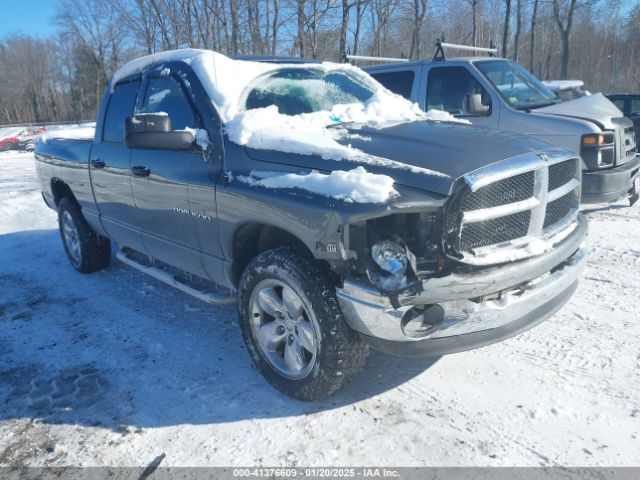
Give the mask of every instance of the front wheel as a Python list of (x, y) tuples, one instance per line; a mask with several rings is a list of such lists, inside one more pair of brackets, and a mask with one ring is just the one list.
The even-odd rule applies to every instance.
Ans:
[(356, 333), (347, 326), (337, 301), (334, 284), (328, 272), (315, 262), (294, 249), (282, 247), (261, 254), (251, 261), (243, 273), (239, 289), (239, 308), (241, 329), (250, 354), (257, 368), (270, 383), (283, 392), (295, 398), (308, 401), (321, 399), (335, 392), (350, 380), (363, 365), (368, 349)]

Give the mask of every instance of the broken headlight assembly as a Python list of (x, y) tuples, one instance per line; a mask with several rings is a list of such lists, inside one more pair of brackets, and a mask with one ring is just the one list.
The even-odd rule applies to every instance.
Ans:
[(396, 241), (386, 239), (378, 242), (373, 245), (371, 249), (371, 258), (378, 266), (382, 271), (378, 278), (378, 284), (383, 290), (390, 291), (401, 289), (407, 285), (407, 280), (406, 275), (409, 264), (409, 253), (406, 247), (401, 245)]
[(372, 284), (392, 298), (397, 294), (412, 288), (421, 289), (419, 274), (437, 274), (437, 266), (440, 255), (439, 242), (441, 217), (435, 208), (432, 212), (400, 213), (380, 217), (349, 225), (348, 235), (350, 248), (358, 255), (349, 268), (350, 274), (366, 276)]

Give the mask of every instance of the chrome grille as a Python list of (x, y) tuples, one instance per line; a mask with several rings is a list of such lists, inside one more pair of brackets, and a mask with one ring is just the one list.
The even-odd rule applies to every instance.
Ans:
[(489, 208), (527, 199), (533, 195), (534, 177), (534, 172), (531, 171), (508, 178), (499, 181), (481, 188), (472, 194), (469, 190), (462, 198), (461, 207), (462, 211), (468, 211), (480, 208)]
[(575, 222), (579, 208), (581, 168), (580, 160), (565, 150), (549, 150), (548, 155), (528, 154), (485, 167), (469, 174), (465, 177), (448, 203), (445, 226), (445, 247), (450, 255), (470, 264), (489, 264), (498, 262), (505, 257), (505, 251), (509, 251), (508, 258), (513, 259), (531, 256), (531, 251), (526, 248), (531, 241), (537, 239), (552, 240), (554, 236)]
[(579, 199), (576, 198), (576, 191), (572, 191), (567, 194), (554, 201), (549, 202), (547, 206), (543, 228), (547, 228), (562, 220), (571, 213), (576, 204)]
[(498, 243), (505, 242), (519, 238), (527, 234), (531, 215), (531, 211), (524, 211), (507, 216), (479, 222), (467, 223), (463, 225), (461, 234), (460, 247), (463, 251), (471, 251), (478, 248)]
[(621, 129), (620, 134), (620, 143), (619, 156), (620, 158), (619, 163), (624, 163), (634, 159), (636, 154), (637, 148), (635, 137), (635, 133), (634, 126), (630, 125)]
[(551, 165), (549, 166), (548, 186), (548, 190), (550, 191), (554, 190), (571, 181), (575, 176), (575, 162), (570, 160)]

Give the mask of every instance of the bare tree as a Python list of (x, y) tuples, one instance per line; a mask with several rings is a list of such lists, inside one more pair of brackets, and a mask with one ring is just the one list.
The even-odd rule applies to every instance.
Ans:
[(533, 72), (535, 65), (535, 40), (536, 26), (537, 16), (538, 12), (539, 0), (534, 0), (532, 14), (531, 18), (530, 33), (530, 43), (529, 47), (530, 49), (529, 70)]
[(511, 0), (505, 0), (505, 14), (503, 26), (502, 45), (501, 56), (507, 58), (507, 53), (509, 37), (509, 29), (511, 17)]
[(305, 52), (305, 31), (306, 17), (305, 10), (306, 0), (296, 0), (296, 7), (297, 29), (297, 36), (296, 40), (299, 50), (299, 56), (304, 58)]
[(362, 25), (365, 12), (370, 3), (370, 0), (361, 0), (356, 3), (356, 21), (354, 34), (353, 49), (353, 53), (354, 55), (358, 53), (360, 44), (360, 38), (362, 29)]
[(239, 53), (239, 42), (240, 28), (239, 9), (238, 0), (229, 0), (229, 7), (231, 19), (231, 43), (229, 48), (229, 52), (234, 55)]
[(472, 46), (477, 46), (477, 24), (478, 20), (477, 15), (477, 8), (478, 0), (464, 0), (471, 6), (472, 10)]
[(518, 60), (520, 41), (523, 17), (522, 6), (523, 0), (517, 0), (516, 15), (516, 28), (514, 38), (514, 43), (513, 60), (517, 62)]
[(420, 50), (420, 35), (427, 9), (427, 0), (413, 0), (413, 24), (409, 54), (409, 58), (419, 58), (421, 53)]
[(273, 12), (272, 29), (271, 50), (271, 54), (275, 56), (277, 49), (278, 33), (280, 25), (280, 0), (273, 0)]
[(341, 59), (346, 58), (347, 52), (347, 36), (350, 17), (350, 11), (353, 6), (353, 3), (350, 3), (349, 0), (341, 0), (341, 21), (340, 32), (339, 55)]
[(124, 39), (126, 34), (125, 25), (121, 18), (110, 9), (108, 4), (100, 0), (60, 0), (61, 8), (55, 19), (63, 30), (74, 36), (92, 52), (98, 73), (95, 79), (95, 102), (97, 107), (108, 78), (124, 59), (123, 50), (125, 44)]
[(564, 5), (561, 6), (560, 0), (552, 0), (554, 18), (558, 27), (560, 35), (562, 51), (561, 56), (560, 79), (567, 79), (570, 56), (570, 37), (574, 15), (577, 4), (577, 0), (568, 0), (568, 6), (567, 1), (563, 1)]

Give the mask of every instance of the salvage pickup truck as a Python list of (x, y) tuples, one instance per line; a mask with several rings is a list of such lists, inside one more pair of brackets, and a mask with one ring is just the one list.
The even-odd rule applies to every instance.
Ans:
[(211, 304), (238, 303), (241, 332), (257, 368), (276, 388), (298, 399), (315, 400), (333, 393), (351, 379), (363, 363), (369, 347), (402, 356), (437, 356), (487, 345), (527, 330), (555, 313), (575, 292), (585, 260), (586, 221), (579, 212), (580, 160), (573, 152), (508, 132), (461, 124), (443, 114), (435, 121), (405, 99), (386, 90), (364, 72), (349, 65), (244, 62), (205, 50), (181, 50), (144, 57), (122, 67), (115, 75), (102, 100), (95, 130), (55, 132), (41, 139), (34, 154), (46, 204), (58, 212), (62, 242), (72, 266), (81, 272), (93, 272), (109, 266), (112, 240), (120, 244), (116, 256), (125, 263)]
[(415, 61), (373, 66), (364, 69), (386, 87), (416, 102), (426, 111), (433, 108), (445, 110), (459, 118), (467, 118), (474, 124), (525, 134), (573, 151), (581, 156), (583, 175), (582, 204), (609, 203), (628, 198), (631, 204), (637, 200), (640, 187), (640, 157), (636, 156), (636, 143), (633, 123), (620, 112), (613, 103), (600, 93), (567, 99), (557, 95), (519, 64), (506, 59), (489, 57), (463, 57), (446, 59), (442, 56), (430, 61)]

